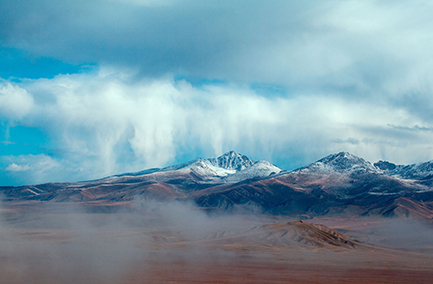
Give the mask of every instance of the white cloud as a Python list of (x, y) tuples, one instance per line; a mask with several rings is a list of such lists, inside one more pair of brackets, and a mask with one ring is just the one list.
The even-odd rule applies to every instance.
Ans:
[(31, 184), (55, 181), (67, 180), (71, 177), (78, 178), (80, 177), (77, 169), (75, 168), (77, 165), (73, 165), (67, 160), (63, 160), (59, 161), (45, 154), (33, 155), (22, 155), (14, 156), (10, 155), (6, 156), (0, 156), (0, 164), (7, 165), (1, 173), (1, 182), (5, 183), (7, 180), (10, 184), (12, 181), (16, 184)]
[(95, 62), (139, 68), (142, 73), (153, 76), (172, 72), (201, 77), (254, 82), (276, 83), (288, 86), (299, 85), (303, 87), (338, 85), (371, 88), (379, 88), (390, 83), (387, 79), (396, 77), (411, 81), (413, 72), (419, 74), (423, 68), (431, 71), (433, 57), (430, 51), (433, 47), (432, 17), (433, 7), (430, 1), (418, 0), (409, 2), (405, 0), (387, 1), (364, 0), (338, 1), (251, 1), (122, 0), (94, 1), (91, 6), (81, 1), (57, 1), (47, 0), (35, 5), (17, 3), (0, 6), (0, 11), (4, 10), (4, 27), (1, 31), (8, 46), (23, 48), (38, 55), (51, 56), (70, 62)]
[(232, 149), (248, 155), (255, 159), (268, 159), (283, 167), (292, 168), (315, 160), (329, 153), (346, 150), (370, 160), (389, 159), (394, 162), (407, 163), (433, 159), (433, 150), (430, 145), (433, 134), (426, 123), (403, 108), (366, 101), (356, 102), (327, 93), (312, 94), (308, 96), (294, 95), (290, 97), (265, 97), (248, 88), (227, 84), (194, 86), (186, 81), (175, 81), (169, 78), (135, 80), (134, 72), (101, 70), (90, 74), (60, 75), (51, 80), (43, 79), (23, 83), (20, 87), (38, 98), (24, 119), (29, 126), (41, 128), (48, 134), (56, 159), (47, 155), (23, 156), (18, 159), (9, 159), (7, 170), (18, 174), (19, 170), (34, 173), (27, 176), (29, 182), (88, 179), (151, 167), (163, 166), (175, 163), (180, 154), (198, 152), (207, 157), (215, 156)]
[(22, 171), (26, 171), (30, 169), (30, 166), (28, 165), (18, 165), (14, 163), (13, 163), (8, 166), (7, 166), (5, 170), (7, 171), (18, 172)]
[(7, 83), (0, 83), (0, 116), (9, 120), (19, 119), (26, 115), (33, 107), (33, 98), (26, 90), (19, 87), (10, 83), (6, 82)]
[[(48, 0), (38, 5), (0, 4), (4, 26), (0, 28), (0, 33), (8, 46), (21, 48), (34, 55), (51, 56), (69, 62), (92, 62), (111, 65), (89, 74), (61, 75), (49, 80), (40, 79), (17, 84), (3, 83), (0, 92), (0, 116), (31, 126), (42, 128), (49, 138), (58, 165), (46, 171), (56, 172), (59, 166), (72, 176), (60, 175), (62, 179), (95, 178), (105, 175), (170, 164), (182, 157), (195, 158), (194, 153), (211, 156), (233, 149), (257, 159), (269, 159), (288, 169), (303, 165), (332, 152), (346, 150), (370, 160), (387, 159), (399, 163), (410, 163), (433, 159), (432, 131), (421, 131), (433, 127), (433, 17), (433, 5), (428, 1), (284, 1), (177, 1), (129, 0), (95, 1), (91, 6), (79, 1), (57, 1), (52, 3)], [(261, 83), (279, 86), (287, 92), (279, 96), (262, 96), (247, 86)], [(171, 78), (179, 75), (191, 78), (220, 79), (228, 83), (195, 85)], [(27, 165), (34, 171), (33, 162), (10, 161), (6, 164)]]

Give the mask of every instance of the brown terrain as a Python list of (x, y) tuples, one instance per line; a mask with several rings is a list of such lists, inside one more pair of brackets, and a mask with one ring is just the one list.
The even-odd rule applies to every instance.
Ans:
[(62, 203), (58, 204), (3, 205), (1, 211), (0, 252), (0, 283), (430, 283), (433, 278), (433, 245), (431, 224), (409, 220), (372, 217), (342, 218), (320, 217), (301, 222), (285, 216), (228, 214), (210, 215), (195, 207), (176, 204), (167, 206), (156, 205), (146, 209), (123, 206), (113, 211), (101, 212), (100, 207), (93, 208)]
[(255, 162), (234, 152), (229, 152), (215, 159), (198, 159), (185, 164), (124, 174), (93, 181), (0, 187), (3, 202), (0, 206), (0, 283), (433, 283), (433, 161), (405, 166), (382, 161), (374, 165), (347, 152), (333, 154), (305, 167), (289, 172), (284, 171), (266, 162)]

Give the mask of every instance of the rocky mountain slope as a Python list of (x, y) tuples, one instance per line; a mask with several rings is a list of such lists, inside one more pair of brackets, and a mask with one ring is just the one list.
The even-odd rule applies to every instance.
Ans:
[(398, 178), (405, 179), (411, 179), (416, 180), (425, 185), (432, 186), (433, 184), (433, 161), (429, 161), (427, 162), (409, 165), (396, 165), (392, 163), (385, 161), (380, 161), (374, 164), (375, 167), (381, 170), (381, 172), (387, 175)]
[(6, 202), (82, 202), (96, 204), (128, 204), (137, 199), (165, 201), (174, 200), (193, 200), (199, 207), (222, 210), (231, 210), (241, 207), (256, 211), (277, 214), (301, 215), (305, 218), (320, 215), (356, 216), (369, 215), (412, 217), (427, 219), (433, 219), (433, 209), (432, 162), (406, 166), (400, 166), (383, 161), (373, 164), (346, 152), (336, 153), (323, 158), (314, 163), (290, 172), (285, 171), (265, 161), (253, 161), (243, 155), (232, 151), (218, 157), (210, 159), (197, 159), (187, 163), (168, 167), (151, 169), (135, 173), (129, 173), (92, 181), (75, 183), (51, 183), (47, 184), (0, 188)]
[(168, 200), (188, 197), (189, 193), (211, 187), (242, 182), (249, 179), (257, 179), (266, 178), (281, 173), (281, 169), (265, 161), (256, 162), (243, 155), (230, 151), (216, 158), (206, 159), (199, 158), (183, 164), (160, 168), (155, 168), (133, 173), (127, 173), (91, 181), (71, 183), (53, 183), (0, 188), (5, 196), (5, 201), (22, 200), (49, 201), (104, 201), (108, 202), (129, 201), (138, 197), (148, 199)]

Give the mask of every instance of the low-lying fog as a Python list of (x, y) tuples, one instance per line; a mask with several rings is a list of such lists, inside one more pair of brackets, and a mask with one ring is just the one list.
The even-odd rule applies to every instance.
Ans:
[[(253, 207), (240, 207), (231, 214), (208, 213), (189, 203), (170, 202), (165, 203), (137, 200), (130, 207), (111, 210), (107, 213), (98, 213), (98, 208), (61, 203), (55, 204), (4, 207), (1, 209), (0, 232), (0, 278), (7, 279), (7, 283), (96, 283), (116, 283), (136, 265), (150, 260), (158, 255), (168, 257), (171, 253), (163, 248), (156, 250), (151, 232), (163, 232), (165, 238), (173, 235), (193, 239), (213, 231), (236, 229), (242, 227), (249, 227), (268, 222), (263, 218), (255, 217)], [(183, 256), (196, 258), (201, 254), (206, 253), (191, 247)], [(225, 253), (219, 250), (218, 254)]]
[[(202, 260), (222, 261), (237, 257), (238, 252), (195, 246), (191, 242), (178, 250), (172, 250), (158, 244), (157, 240), (163, 243), (172, 240), (198, 240), (212, 232), (244, 229), (267, 223), (294, 221), (297, 217), (269, 216), (260, 214), (258, 209), (250, 206), (235, 208), (232, 213), (213, 212), (200, 209), (190, 203), (171, 202), (163, 203), (140, 200), (135, 200), (131, 206), (105, 212), (93, 206), (60, 203), (56, 204), (11, 206), (4, 204), (0, 210), (0, 276), (4, 283), (124, 283), (127, 277), (139, 270), (145, 275), (153, 269), (151, 263), (163, 259), (180, 259), (184, 262)], [(358, 222), (364, 225), (349, 228), (346, 233), (356, 236), (358, 240), (384, 246), (418, 250), (423, 247), (427, 249), (433, 248), (433, 229), (429, 226), (415, 222), (399, 220), (385, 220), (370, 222), (366, 219)], [(253, 255), (260, 258), (268, 258), (272, 256), (258, 252)], [(315, 257), (313, 252), (307, 257)], [(302, 259), (306, 258), (305, 252)]]

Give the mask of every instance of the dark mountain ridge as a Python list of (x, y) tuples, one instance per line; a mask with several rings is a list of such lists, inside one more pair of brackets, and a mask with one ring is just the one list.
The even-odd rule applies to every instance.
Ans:
[(374, 165), (381, 170), (382, 170), (384, 174), (405, 179), (427, 180), (433, 178), (433, 161), (429, 161), (427, 162), (409, 165), (398, 165), (385, 161), (380, 161), (374, 164)]
[(256, 162), (243, 155), (231, 151), (216, 158), (204, 159), (199, 158), (190, 162), (160, 169), (158, 168), (132, 173), (117, 175), (94, 181), (71, 183), (56, 183), (0, 188), (5, 202), (15, 203), (20, 202), (80, 202), (96, 204), (129, 204), (137, 199), (165, 201), (176, 200), (193, 200), (199, 207), (222, 210), (231, 210), (240, 206), (246, 206), (262, 212), (277, 214), (294, 214), (306, 216), (329, 215), (359, 216), (368, 215), (411, 217), (426, 219), (433, 219), (433, 188), (432, 184), (433, 168), (433, 161), (407, 166), (401, 166), (382, 161), (374, 164), (346, 152), (329, 155), (311, 164), (293, 171), (287, 172), (265, 161)]

